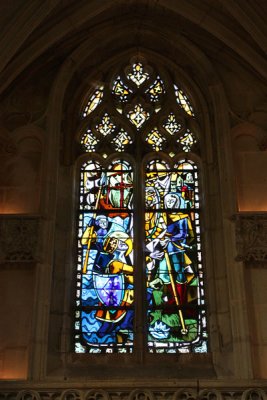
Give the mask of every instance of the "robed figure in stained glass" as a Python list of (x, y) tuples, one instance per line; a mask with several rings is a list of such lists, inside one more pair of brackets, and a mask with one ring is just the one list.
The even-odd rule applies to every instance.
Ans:
[(132, 173), (128, 163), (120, 160), (113, 162), (109, 169), (105, 170), (92, 163), (85, 166), (84, 173), (83, 186), (81, 190), (83, 197), (83, 208), (80, 215), (80, 261), (82, 268), (81, 289), (81, 320), (82, 342), (85, 349), (90, 352), (104, 352), (123, 351), (132, 352), (133, 336), (133, 301), (134, 297), (133, 290), (133, 228), (131, 207), (132, 199)]
[(195, 208), (195, 183), (193, 177), (191, 164), (184, 163), (182, 171), (172, 170), (163, 162), (157, 161), (149, 164), (147, 175), (145, 224), (146, 240), (147, 288), (149, 333), (149, 344), (153, 351), (161, 352), (163, 348), (174, 346), (188, 349), (198, 338), (199, 315), (197, 311), (198, 298), (197, 249), (197, 240), (199, 236), (195, 230), (196, 217)]

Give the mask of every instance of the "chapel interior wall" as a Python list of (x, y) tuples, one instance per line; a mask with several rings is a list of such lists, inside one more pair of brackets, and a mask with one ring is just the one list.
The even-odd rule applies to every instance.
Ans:
[[(0, 309), (0, 317), (4, 327), (0, 333), (0, 378), (4, 380), (15, 379), (28, 379), (31, 369), (32, 352), (47, 353), (47, 370), (44, 374), (63, 376), (62, 366), (63, 354), (70, 351), (71, 345), (69, 340), (71, 331), (70, 300), (72, 293), (71, 275), (73, 268), (75, 232), (71, 217), (75, 213), (73, 207), (77, 199), (72, 187), (74, 177), (72, 168), (62, 163), (62, 140), (58, 141), (57, 148), (49, 149), (45, 147), (46, 139), (51, 133), (47, 128), (46, 112), (56, 75), (60, 70), (60, 62), (56, 59), (50, 73), (46, 73), (40, 66), (33, 68), (33, 74), (21, 78), (21, 84), (6, 92), (5, 99), (1, 104), (0, 150), (2, 161), (0, 176), (0, 211), (2, 216), (20, 217), (21, 215), (40, 216), (44, 234), (47, 220), (51, 221), (55, 234), (52, 238), (51, 246), (54, 250), (54, 259), (50, 262), (51, 274), (47, 277), (49, 290), (42, 294), (41, 302), (47, 307), (35, 307), (39, 294), (35, 289), (40, 279), (42, 268), (36, 264), (33, 268), (32, 261), (5, 263), (4, 256), (0, 266), (2, 299)], [(266, 171), (267, 167), (266, 138), (267, 110), (265, 101), (266, 88), (253, 70), (243, 68), (235, 61), (229, 62), (229, 55), (221, 61), (213, 55), (211, 63), (218, 74), (228, 102), (229, 110), (229, 125), (231, 144), (227, 149), (216, 148), (216, 152), (225, 151), (233, 163), (231, 174), (235, 184), (233, 196), (237, 206), (227, 205), (232, 212), (223, 217), (230, 219), (235, 213), (248, 214), (266, 213), (267, 184)], [(219, 297), (212, 307), (214, 315), (221, 309), (220, 325), (229, 324), (228, 318), (225, 313), (224, 291), (229, 290), (230, 306), (234, 317), (235, 302), (240, 301), (245, 305), (248, 322), (248, 341), (253, 365), (252, 378), (267, 379), (266, 359), (267, 355), (267, 301), (266, 297), (267, 269), (265, 264), (238, 261), (238, 267), (242, 273), (241, 278), (246, 289), (244, 293), (232, 293), (227, 286), (231, 277), (231, 272), (219, 271), (206, 281), (211, 285), (213, 278), (217, 280), (216, 287), (220, 289)], [(234, 328), (235, 322), (230, 320), (230, 329), (225, 332), (226, 343), (220, 343), (219, 338), (213, 347), (219, 352), (224, 351), (226, 368), (222, 367), (217, 369), (223, 378), (226, 369), (230, 370), (233, 377), (239, 367), (233, 367), (231, 353), (233, 346), (231, 339), (234, 331), (234, 340), (241, 340)], [(31, 342), (35, 331), (36, 313), (41, 311), (46, 319), (49, 313), (49, 322), (41, 340), (48, 338), (42, 351), (38, 348), (34, 349)], [(44, 200), (56, 189), (55, 208), (55, 216), (46, 212)], [(225, 256), (223, 248), (218, 245), (221, 239), (222, 227), (218, 225), (215, 232), (217, 245), (214, 251), (218, 259)], [(57, 188), (45, 184), (53, 174), (57, 174)], [(57, 167), (56, 172), (47, 161), (50, 151)], [(226, 262), (232, 268), (236, 268), (235, 259), (226, 258)], [(236, 253), (236, 243), (231, 241), (232, 253)], [(43, 241), (51, 239), (40, 235), (40, 249)], [(210, 331), (217, 330), (216, 326), (210, 325)], [(49, 116), (50, 120), (57, 119), (57, 115)], [(215, 175), (212, 184), (217, 184)], [(62, 139), (64, 132), (58, 132)], [(79, 76), (79, 67), (75, 73)], [(37, 260), (42, 264), (42, 257)], [(66, 118), (63, 112), (60, 117)], [(107, 30), (103, 34), (112, 33)], [(150, 38), (150, 45), (154, 41)], [(216, 331), (216, 338), (220, 336)]]

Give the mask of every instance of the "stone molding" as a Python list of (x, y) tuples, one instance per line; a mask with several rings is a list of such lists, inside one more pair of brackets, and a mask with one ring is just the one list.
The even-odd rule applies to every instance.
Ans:
[(117, 390), (89, 389), (69, 389), (65, 390), (55, 389), (47, 389), (35, 390), (29, 389), (17, 391), (15, 390), (8, 390), (0, 391), (0, 399), (17, 400), (211, 400), (267, 400), (267, 391), (260, 388), (232, 389), (203, 389), (199, 390), (191, 388), (181, 388), (177, 390), (173, 389), (159, 390), (141, 389)]
[(237, 255), (236, 260), (246, 262), (253, 266), (267, 266), (267, 213), (245, 213), (243, 214), (239, 214), (234, 217), (236, 225), (236, 237)]
[(5, 215), (0, 217), (0, 263), (13, 262), (34, 262), (38, 261), (38, 247), (39, 225), (40, 225), (38, 217), (26, 216), (9, 216)]

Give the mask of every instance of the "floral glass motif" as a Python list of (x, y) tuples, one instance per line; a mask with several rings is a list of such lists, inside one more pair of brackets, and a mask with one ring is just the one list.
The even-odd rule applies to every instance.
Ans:
[(144, 68), (142, 63), (138, 62), (138, 63), (133, 64), (132, 68), (132, 72), (131, 72), (127, 74), (127, 78), (133, 81), (137, 86), (138, 87), (144, 83), (149, 77), (149, 74), (145, 72), (144, 73)]
[(95, 110), (97, 106), (101, 103), (103, 96), (103, 94), (104, 86), (100, 86), (93, 94), (90, 98), (85, 108), (83, 113), (83, 117), (85, 117)]
[(150, 100), (154, 102), (158, 102), (160, 99), (160, 95), (165, 92), (163, 82), (160, 78), (161, 77), (157, 77), (156, 81), (150, 86), (146, 92), (149, 96)]
[(127, 116), (131, 122), (131, 123), (135, 125), (138, 130), (150, 116), (150, 114), (146, 111), (144, 109), (141, 104), (136, 104), (138, 105), (135, 105), (134, 109), (127, 114)]
[(102, 119), (100, 124), (96, 125), (96, 129), (104, 136), (105, 136), (114, 132), (116, 128), (116, 127), (112, 122), (110, 116), (106, 113), (105, 113)]
[(180, 137), (177, 141), (181, 144), (183, 151), (187, 152), (191, 151), (192, 146), (193, 146), (197, 141), (195, 137), (189, 129), (187, 129), (184, 135)]
[(167, 119), (163, 125), (163, 126), (169, 134), (173, 135), (180, 131), (182, 126), (181, 124), (176, 121), (175, 115), (174, 113), (170, 113)]
[(102, 167), (98, 162), (90, 161), (84, 164), (81, 169), (80, 180), (80, 201), (78, 223), (78, 249), (75, 330), (75, 353), (131, 353), (133, 349), (134, 332), (133, 328), (134, 314), (133, 304), (134, 300), (133, 257), (133, 173), (130, 163), (117, 158), (107, 169)]
[(172, 169), (163, 160), (157, 159), (150, 162), (147, 167), (146, 174), (145, 201), (146, 208), (145, 217), (146, 256), (148, 319), (148, 348), (150, 353), (172, 353), (207, 352), (207, 329), (204, 302), (203, 275), (201, 249), (198, 181), (198, 173), (196, 165), (191, 161), (182, 160)]
[(192, 105), (191, 105), (187, 96), (182, 90), (175, 85), (174, 86), (176, 98), (177, 103), (181, 106), (188, 115), (193, 116), (194, 116), (194, 113)]
[(124, 151), (125, 147), (133, 142), (131, 137), (125, 130), (121, 129), (114, 139), (111, 142), (113, 145), (116, 151), (120, 152)]
[(96, 145), (98, 144), (99, 140), (93, 134), (89, 128), (86, 133), (85, 132), (81, 139), (81, 143), (86, 152), (91, 152), (96, 150)]
[(154, 128), (152, 131), (147, 134), (146, 139), (147, 143), (151, 145), (153, 149), (153, 150), (158, 151), (162, 150), (162, 146), (165, 141), (166, 141), (165, 137), (162, 136), (157, 128)]
[(117, 78), (114, 82), (112, 90), (113, 94), (122, 102), (126, 102), (129, 100), (129, 96), (132, 92), (122, 81), (120, 77), (117, 77)]

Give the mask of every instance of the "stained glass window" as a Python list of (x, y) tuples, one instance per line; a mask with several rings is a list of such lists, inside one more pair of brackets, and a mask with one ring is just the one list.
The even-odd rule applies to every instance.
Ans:
[(156, 81), (150, 86), (146, 92), (150, 98), (151, 101), (156, 102), (160, 101), (160, 95), (165, 92), (164, 87), (162, 80), (161, 80), (159, 76)]
[(146, 111), (145, 111), (141, 104), (136, 104), (138, 105), (135, 105), (134, 109), (130, 111), (129, 112), (127, 115), (131, 123), (135, 125), (137, 129), (139, 129), (149, 117), (151, 115)]
[(165, 121), (164, 120), (163, 126), (169, 134), (173, 135), (177, 133), (181, 130), (182, 126), (181, 123), (177, 122), (176, 118), (174, 113), (170, 113)]
[(115, 126), (112, 121), (108, 113), (105, 113), (101, 121), (97, 126), (96, 124), (96, 130), (97, 130), (104, 136), (105, 136), (114, 132), (116, 127)]
[(191, 151), (192, 146), (196, 143), (197, 143), (197, 141), (193, 133), (188, 129), (187, 130), (178, 140), (179, 143), (181, 144), (183, 151), (187, 152)]
[(131, 72), (128, 73), (127, 77), (139, 87), (141, 85), (149, 78), (149, 74), (148, 73), (144, 71), (144, 67), (142, 63), (140, 62), (133, 64), (132, 67)]
[(193, 116), (194, 116), (194, 113), (193, 108), (187, 96), (182, 89), (178, 88), (178, 86), (176, 85), (174, 85), (175, 92), (176, 98), (177, 103), (183, 108), (188, 115)]
[(96, 146), (99, 141), (93, 134), (90, 129), (87, 129), (86, 133), (84, 133), (81, 139), (81, 143), (84, 149), (89, 152), (91, 151), (95, 151), (96, 150)]
[(152, 129), (147, 135), (146, 140), (152, 147), (155, 151), (159, 151), (162, 150), (163, 144), (166, 140), (164, 136), (162, 136), (157, 128)]
[(103, 91), (104, 87), (103, 86), (99, 86), (90, 97), (88, 102), (84, 109), (83, 116), (84, 117), (85, 117), (94, 111), (95, 109), (100, 103), (103, 97)]
[(148, 164), (146, 174), (145, 203), (146, 201), (145, 224), (146, 250), (147, 292), (148, 314), (148, 348), (151, 353), (202, 352), (207, 351), (207, 337), (203, 282), (202, 258), (201, 253), (198, 176), (197, 168), (193, 162), (182, 160), (172, 168), (166, 163), (158, 158)]
[(119, 159), (112, 162), (108, 168), (103, 168), (99, 163), (91, 161), (84, 164), (81, 169), (80, 188), (80, 200), (79, 217), (77, 278), (75, 336), (76, 352), (102, 353), (117, 352), (125, 352), (129, 353), (133, 351), (134, 284), (133, 271), (133, 174), (131, 166), (128, 162)]
[(116, 96), (119, 101), (126, 102), (129, 100), (129, 96), (132, 92), (132, 90), (127, 87), (122, 81), (120, 77), (117, 77), (115, 81), (114, 82), (112, 90), (113, 94)]
[[(79, 141), (82, 149), (87, 155), (87, 160), (80, 168), (79, 201), (77, 227), (76, 304), (74, 328), (75, 329), (75, 353), (133, 353), (145, 344), (144, 352), (159, 354), (207, 352), (207, 327), (204, 285), (204, 271), (201, 240), (202, 234), (201, 224), (202, 218), (199, 167), (189, 157), (193, 152), (201, 159), (199, 139), (191, 129), (197, 122), (188, 94), (170, 78), (174, 71), (162, 71), (142, 60), (136, 60), (127, 65), (119, 66), (112, 79), (95, 88), (84, 109), (85, 120), (81, 121)], [(136, 327), (141, 321), (144, 338), (141, 344), (136, 333)], [(145, 307), (145, 312), (136, 307), (137, 297)], [(195, 123), (190, 124), (191, 117)]]
[(111, 141), (116, 151), (124, 151), (127, 145), (132, 143), (132, 141), (131, 137), (127, 132), (122, 129), (121, 129), (117, 136)]

